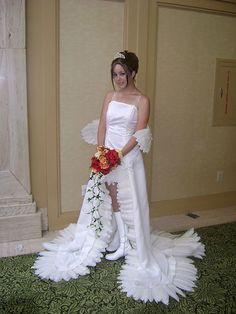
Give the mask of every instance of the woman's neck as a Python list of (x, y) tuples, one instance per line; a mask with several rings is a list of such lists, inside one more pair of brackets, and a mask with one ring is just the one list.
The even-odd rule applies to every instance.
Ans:
[(138, 89), (137, 89), (135, 85), (132, 85), (128, 86), (124, 88), (117, 91), (117, 93), (124, 95), (134, 95), (138, 93), (140, 93)]

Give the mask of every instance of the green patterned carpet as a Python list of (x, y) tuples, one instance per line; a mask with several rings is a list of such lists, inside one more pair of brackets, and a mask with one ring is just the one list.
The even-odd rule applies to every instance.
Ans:
[(198, 269), (199, 279), (194, 293), (188, 293), (186, 298), (181, 298), (179, 303), (173, 300), (170, 301), (169, 306), (153, 303), (145, 303), (128, 298), (117, 288), (116, 278), (122, 264), (122, 260), (115, 262), (108, 262), (104, 260), (94, 268), (91, 268), (91, 274), (81, 278), (67, 282), (62, 282), (56, 283), (48, 281), (43, 281), (36, 277), (31, 268), (36, 258), (36, 254), (0, 259), (0, 314), (21, 313), (47, 313), (51, 314), (68, 313), (78, 313), (82, 314), (97, 313), (122, 314), (120, 313), (145, 314), (155, 314), (164, 313), (187, 314), (198, 313), (211, 314), (236, 313), (236, 223), (227, 224), (198, 229), (198, 232), (206, 246), (206, 257), (202, 260), (196, 260), (195, 263)]

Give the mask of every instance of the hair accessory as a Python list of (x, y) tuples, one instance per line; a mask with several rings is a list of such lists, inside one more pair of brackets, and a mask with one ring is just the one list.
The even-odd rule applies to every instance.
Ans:
[(116, 53), (113, 59), (114, 60), (118, 58), (120, 58), (125, 59), (125, 55), (119, 52), (117, 53)]

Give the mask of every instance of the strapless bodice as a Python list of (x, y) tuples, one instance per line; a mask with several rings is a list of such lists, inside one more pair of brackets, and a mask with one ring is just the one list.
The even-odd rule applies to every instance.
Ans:
[(130, 137), (134, 134), (137, 122), (138, 110), (135, 105), (128, 104), (121, 102), (112, 100), (109, 104), (108, 107), (106, 119), (106, 141), (105, 146), (113, 148), (122, 148), (126, 144)]
[(137, 122), (137, 107), (134, 105), (127, 104), (122, 102), (115, 101), (111, 101), (108, 108), (107, 115), (107, 131), (110, 132), (116, 133), (125, 136), (130, 136), (134, 133)]

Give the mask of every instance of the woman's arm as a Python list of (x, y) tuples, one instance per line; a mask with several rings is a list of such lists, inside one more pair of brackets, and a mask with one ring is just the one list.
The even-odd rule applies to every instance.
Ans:
[(106, 115), (108, 106), (110, 101), (111, 101), (113, 94), (113, 92), (111, 92), (107, 94), (104, 100), (101, 113), (100, 116), (99, 124), (98, 128), (97, 139), (98, 146), (100, 146), (104, 145), (106, 129)]
[[(146, 96), (142, 96), (138, 106), (138, 120), (135, 131), (137, 131), (146, 128), (149, 119), (150, 111), (150, 104), (149, 100)], [(137, 142), (135, 137), (133, 136), (132, 136), (125, 146), (122, 148), (121, 152), (123, 156), (124, 156), (136, 146)]]

